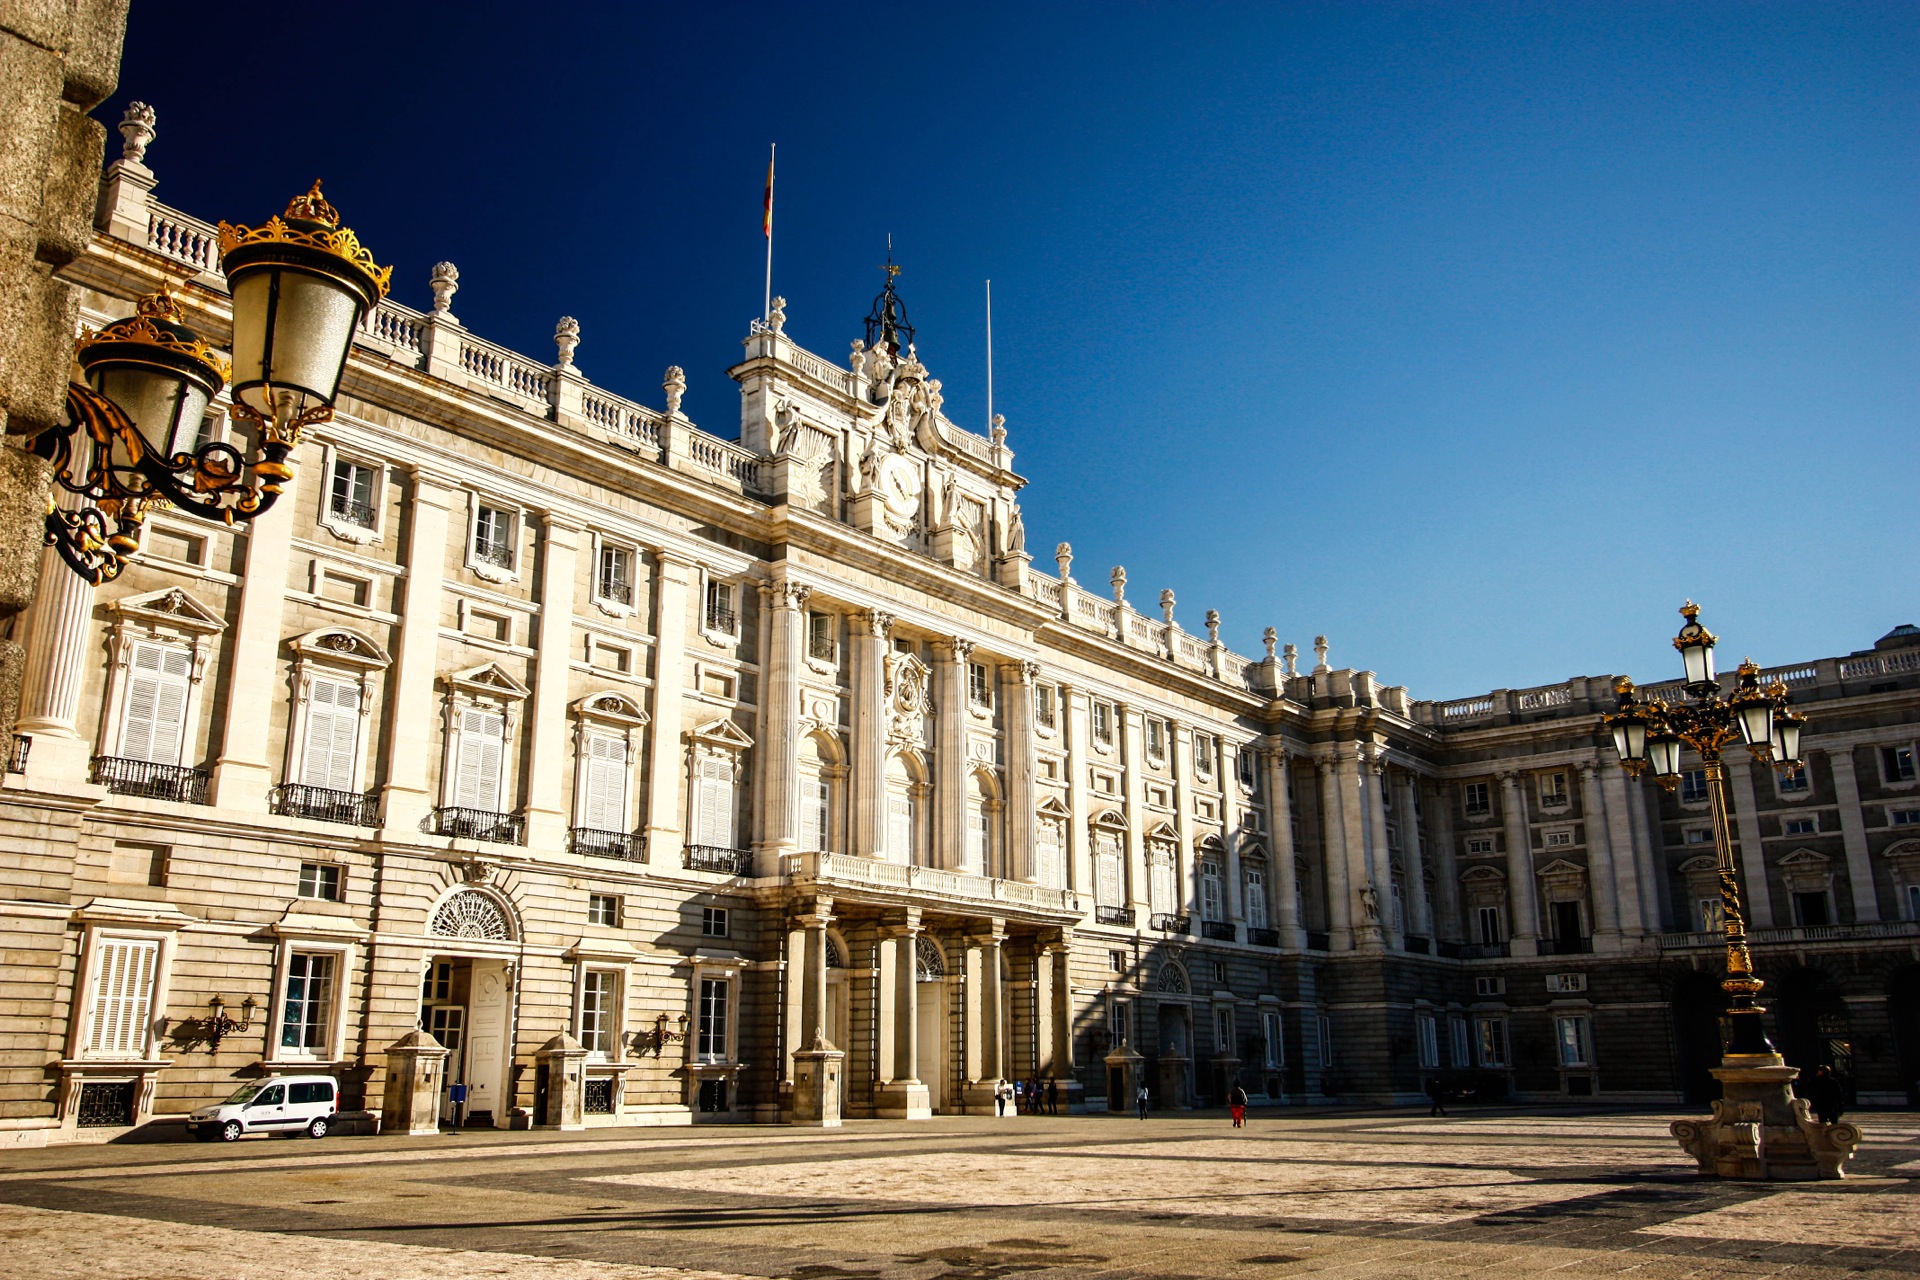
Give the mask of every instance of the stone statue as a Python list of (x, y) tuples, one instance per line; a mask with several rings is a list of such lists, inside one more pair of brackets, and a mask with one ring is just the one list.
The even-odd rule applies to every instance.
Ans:
[(1170, 588), (1162, 590), (1159, 597), (1159, 604), (1163, 614), (1164, 621), (1169, 625), (1173, 624), (1176, 599), (1174, 591)]
[(851, 344), (850, 363), (856, 386), (862, 385), (864, 379), (864, 374), (867, 358), (864, 341), (856, 338)]
[(563, 315), (558, 321), (554, 335), (559, 358), (556, 367), (563, 370), (574, 370), (573, 354), (580, 342), (580, 326), (575, 318)]
[(1328, 664), (1327, 659), (1329, 648), (1326, 635), (1316, 635), (1314, 642), (1314, 649), (1316, 657), (1316, 665), (1312, 674), (1316, 675), (1328, 673), (1331, 669)]
[(1015, 504), (1010, 506), (1009, 515), (1005, 533), (1006, 550), (1008, 554), (1020, 554), (1024, 552), (1026, 534), (1022, 515), (1018, 506)]
[(130, 164), (144, 166), (144, 156), (147, 148), (156, 135), (156, 114), (153, 108), (144, 102), (132, 101), (128, 106), (118, 127), (123, 139), (122, 160)]
[(1116, 603), (1125, 604), (1125, 588), (1127, 580), (1127, 575), (1123, 566), (1115, 566), (1110, 573), (1110, 582)]
[(671, 366), (667, 369), (663, 382), (666, 404), (666, 412), (669, 417), (678, 416), (687, 384), (684, 370), (678, 366)]
[(1063, 541), (1057, 545), (1054, 555), (1062, 583), (1072, 581), (1070, 571), (1073, 555), (1070, 543)]
[(785, 309), (786, 303), (784, 297), (775, 296), (771, 301), (767, 326), (770, 331), (776, 334), (783, 334), (786, 321)]
[(459, 288), (459, 273), (454, 263), (443, 261), (433, 265), (429, 285), (434, 297), (432, 315), (451, 322), (455, 319), (450, 311), (450, 300)]
[(775, 456), (790, 456), (796, 454), (802, 435), (802, 421), (798, 412), (789, 400), (782, 399), (776, 405), (774, 411), (775, 436), (773, 452)]
[(1369, 883), (1359, 889), (1366, 920), (1376, 922), (1379, 918), (1379, 907), (1377, 890)]
[(992, 444), (997, 447), (1004, 447), (1007, 434), (1005, 423), (1005, 416), (1001, 414), (994, 414), (992, 418), (990, 436)]

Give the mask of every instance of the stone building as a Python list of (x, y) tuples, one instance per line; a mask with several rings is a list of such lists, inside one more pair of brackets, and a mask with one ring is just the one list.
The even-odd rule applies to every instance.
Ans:
[[(447, 1050), (429, 1090), (465, 1084), (468, 1123), (594, 1125), (792, 1118), (795, 1053), (825, 1041), (846, 1054), (833, 1088), (850, 1116), (988, 1112), (1000, 1081), (1055, 1080), (1071, 1105), (1123, 1105), (1137, 1078), (1168, 1108), (1220, 1097), (1235, 1080), (1268, 1104), (1411, 1100), (1436, 1073), (1488, 1096), (1670, 1100), (1699, 1089), (1718, 1051), (1704, 797), (1693, 774), (1670, 796), (1623, 774), (1597, 730), (1613, 676), (1436, 705), (1333, 662), (1322, 637), (1306, 670), (1271, 630), (1257, 659), (1180, 626), (1171, 590), (1141, 611), (1115, 568), (1102, 591), (1082, 586), (1063, 543), (1049, 573), (1031, 563), (1005, 427), (981, 437), (950, 422), (890, 280), (844, 364), (790, 338), (782, 303), (743, 340), (737, 439), (701, 430), (682, 411), (678, 368), (656, 409), (597, 386), (575, 362), (580, 326), (560, 320), (554, 360), (529, 359), (468, 331), (455, 316), (458, 271), (437, 265), (430, 312), (382, 302), (355, 342), (335, 420), (305, 434), (288, 497), (262, 519), (233, 527), (160, 511), (128, 571), (96, 589), (50, 559), (15, 635), (27, 652), (15, 767), (0, 790), (0, 910), (9, 959), (0, 1017), (0, 1142), (106, 1137), (215, 1099), (262, 1072), (329, 1070), (370, 1113), (426, 1045)], [(1775, 670), (1813, 717), (1801, 781), (1735, 764), (1732, 798), (1778, 1037), (1795, 1061), (1840, 1064), (1863, 1100), (1897, 1101), (1920, 1072), (1919, 838), (1920, 634), (1903, 627), (1862, 653)], [(145, 114), (103, 180), (95, 238), (65, 270), (95, 328), (170, 281), (191, 325), (221, 343), (231, 324), (211, 224), (155, 201)], [(218, 403), (200, 438), (247, 441)]]

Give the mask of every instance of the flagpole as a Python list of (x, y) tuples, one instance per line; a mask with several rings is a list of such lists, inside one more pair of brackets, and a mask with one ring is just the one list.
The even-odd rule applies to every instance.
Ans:
[(990, 435), (993, 424), (993, 360), (991, 279), (987, 279), (986, 284), (986, 383), (987, 428)]
[(763, 324), (770, 323), (771, 307), (771, 272), (773, 252), (772, 230), (773, 197), (776, 144), (770, 143), (769, 165), (766, 192), (764, 230), (766, 242), (766, 263), (765, 290), (763, 298)]

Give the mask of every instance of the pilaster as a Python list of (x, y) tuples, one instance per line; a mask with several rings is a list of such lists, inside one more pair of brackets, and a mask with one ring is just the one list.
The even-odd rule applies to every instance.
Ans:
[(1387, 934), (1384, 922), (1386, 907), (1383, 898), (1386, 891), (1374, 878), (1369, 846), (1372, 842), (1371, 828), (1366, 816), (1358, 748), (1353, 744), (1339, 744), (1334, 764), (1338, 805), (1345, 837), (1344, 850), (1350, 902), (1358, 907), (1351, 917), (1355, 949), (1379, 949), (1384, 947)]
[(1539, 923), (1538, 892), (1535, 884), (1530, 831), (1523, 785), (1517, 771), (1507, 769), (1497, 774), (1502, 788), (1502, 804), (1512, 925), (1511, 934), (1511, 955), (1528, 956), (1538, 954)]
[(571, 807), (564, 785), (564, 763), (568, 755), (567, 702), (570, 680), (570, 656), (578, 540), (583, 526), (558, 513), (547, 512), (542, 519), (536, 671), (529, 715), (532, 750), (528, 803), (528, 838), (530, 848), (546, 851), (565, 847)]
[(438, 665), (440, 601), (454, 482), (418, 468), (411, 472), (412, 490), (409, 494), (402, 613), (386, 728), (387, 783), (382, 792), (382, 822), (399, 839), (413, 839), (434, 802), (431, 786), (434, 730), (442, 719), (434, 713), (434, 686)]
[(1347, 834), (1341, 796), (1338, 744), (1321, 744), (1314, 751), (1321, 805), (1321, 851), (1327, 884), (1327, 899), (1329, 915), (1329, 949), (1335, 951), (1353, 950), (1355, 944), (1353, 914), (1357, 890), (1350, 878)]
[(892, 615), (871, 610), (855, 617), (850, 628), (850, 646), (852, 650), (852, 764), (849, 780), (849, 851), (858, 856), (881, 857), (885, 846), (885, 753), (886, 749), (885, 660)]
[(1432, 847), (1437, 895), (1438, 918), (1434, 923), (1434, 936), (1452, 941), (1461, 941), (1466, 933), (1459, 896), (1459, 876), (1456, 843), (1452, 821), (1452, 788), (1441, 781), (1428, 789), (1428, 811), (1434, 820), (1435, 834)]
[(1401, 771), (1398, 776), (1397, 801), (1403, 858), (1406, 864), (1408, 926), (1411, 933), (1429, 939), (1430, 950), (1434, 937), (1431, 903), (1426, 892), (1426, 862), (1416, 774)]
[(1034, 857), (1036, 809), (1036, 741), (1033, 711), (1034, 686), (1039, 674), (1039, 664), (1029, 661), (1001, 665), (1000, 681), (1006, 750), (1006, 798), (1003, 827), (1006, 848), (1005, 873), (1009, 878), (1033, 884), (1039, 877)]
[(972, 866), (967, 837), (967, 664), (974, 645), (969, 641), (955, 638), (936, 644), (937, 670), (936, 731), (934, 816), (935, 820), (934, 850), (930, 865), (977, 874), (984, 869)]
[(1748, 752), (1740, 748), (1723, 756), (1734, 807), (1734, 818), (1741, 850), (1742, 890), (1749, 928), (1767, 928), (1775, 923), (1760, 825), (1754, 774), (1755, 765)]
[(1171, 760), (1175, 809), (1175, 825), (1178, 837), (1176, 880), (1182, 900), (1175, 904), (1175, 914), (1186, 916), (1190, 921), (1198, 921), (1201, 897), (1194, 822), (1195, 798), (1190, 725), (1173, 719), (1169, 724), (1169, 751)]
[(1834, 783), (1850, 884), (1855, 922), (1877, 922), (1880, 916), (1868, 843), (1863, 823), (1852, 747), (1842, 747), (1827, 752)]
[(1605, 805), (1599, 771), (1605, 765), (1587, 760), (1576, 765), (1582, 788), (1583, 827), (1589, 872), (1590, 899), (1593, 911), (1593, 945), (1596, 953), (1618, 952), (1622, 946), (1619, 897), (1609, 833), (1605, 819)]
[(1645, 896), (1650, 887), (1642, 884), (1640, 873), (1641, 856), (1635, 836), (1638, 830), (1632, 820), (1628, 777), (1623, 769), (1606, 767), (1603, 762), (1598, 774), (1605, 811), (1605, 821), (1619, 904), (1618, 917), (1623, 934), (1628, 940), (1644, 935), (1650, 927)]
[[(683, 668), (693, 562), (677, 553), (663, 549), (656, 552), (653, 683), (648, 748), (647, 855), (649, 862), (670, 867), (679, 866), (685, 841), (679, 806), (685, 780), (682, 741)], [(798, 1046), (789, 1040), (789, 1052)]]
[(1292, 823), (1287, 756), (1283, 748), (1264, 753), (1267, 776), (1269, 824), (1274, 863), (1275, 923), (1283, 949), (1294, 950), (1303, 948), (1305, 943)]
[(1123, 795), (1127, 825), (1125, 835), (1127, 890), (1125, 901), (1134, 914), (1136, 923), (1146, 923), (1150, 909), (1148, 875), (1145, 860), (1144, 815), (1144, 726), (1141, 713), (1124, 702), (1118, 702), (1115, 709), (1116, 731), (1123, 773)]
[[(1366, 809), (1369, 838), (1368, 872), (1375, 886), (1382, 944), (1394, 949), (1405, 949), (1404, 932), (1396, 922), (1392, 906), (1393, 880), (1386, 811), (1388, 768), (1383, 748), (1375, 746), (1365, 753), (1359, 781), (1362, 802)], [(1403, 889), (1402, 912), (1409, 910)]]
[(804, 661), (804, 608), (811, 588), (784, 579), (774, 582), (769, 591), (769, 648), (763, 705), (764, 740), (760, 758), (763, 781), (760, 806), (761, 839), (756, 852), (756, 871), (761, 877), (779, 875), (783, 857), (798, 848), (798, 758), (801, 667)]

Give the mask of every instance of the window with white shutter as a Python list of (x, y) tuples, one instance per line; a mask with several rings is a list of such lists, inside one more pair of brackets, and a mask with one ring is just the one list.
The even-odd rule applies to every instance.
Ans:
[(696, 781), (695, 818), (696, 844), (712, 847), (730, 849), (735, 847), (734, 823), (735, 819), (734, 768), (730, 760), (706, 758), (699, 762)]
[(828, 847), (830, 794), (830, 782), (824, 778), (809, 777), (802, 780), (800, 794), (800, 847), (802, 851), (826, 851)]
[(86, 1057), (122, 1060), (146, 1058), (153, 991), (157, 970), (159, 940), (103, 939), (95, 945), (99, 958), (85, 1052)]
[(590, 733), (584, 736), (579, 765), (585, 772), (583, 794), (584, 808), (579, 826), (595, 831), (624, 833), (626, 829), (627, 744), (624, 738), (602, 733)]
[(1177, 914), (1177, 895), (1175, 891), (1175, 870), (1171, 854), (1161, 850), (1154, 850), (1150, 852), (1149, 883), (1150, 910), (1156, 914)]
[(1043, 817), (1038, 822), (1036, 837), (1038, 872), (1040, 883), (1051, 888), (1065, 888), (1064, 861), (1064, 829), (1059, 819)]
[(969, 808), (966, 819), (967, 868), (977, 874), (989, 874), (988, 858), (990, 815), (977, 805)]
[(1249, 865), (1244, 871), (1245, 891), (1245, 915), (1250, 928), (1263, 929), (1268, 927), (1268, 918), (1264, 868)]
[(1116, 907), (1122, 906), (1124, 891), (1119, 836), (1109, 832), (1097, 832), (1095, 838), (1095, 890), (1097, 906)]
[(501, 779), (504, 750), (505, 716), (499, 713), (470, 707), (460, 711), (458, 738), (454, 806), (490, 812), (500, 812)]
[(1224, 919), (1224, 907), (1220, 869), (1217, 862), (1208, 860), (1201, 863), (1200, 887), (1202, 920), (1216, 922)]
[(180, 765), (184, 734), (184, 723), (193, 657), (190, 650), (140, 641), (132, 645), (120, 751), (121, 757), (166, 765)]
[(340, 791), (350, 791), (354, 788), (360, 714), (361, 689), (356, 682), (318, 677), (310, 683), (305, 729), (301, 781), (303, 785)]
[(908, 796), (896, 793), (888, 795), (888, 814), (887, 853), (889, 860), (908, 865), (914, 861), (914, 819), (912, 799)]

